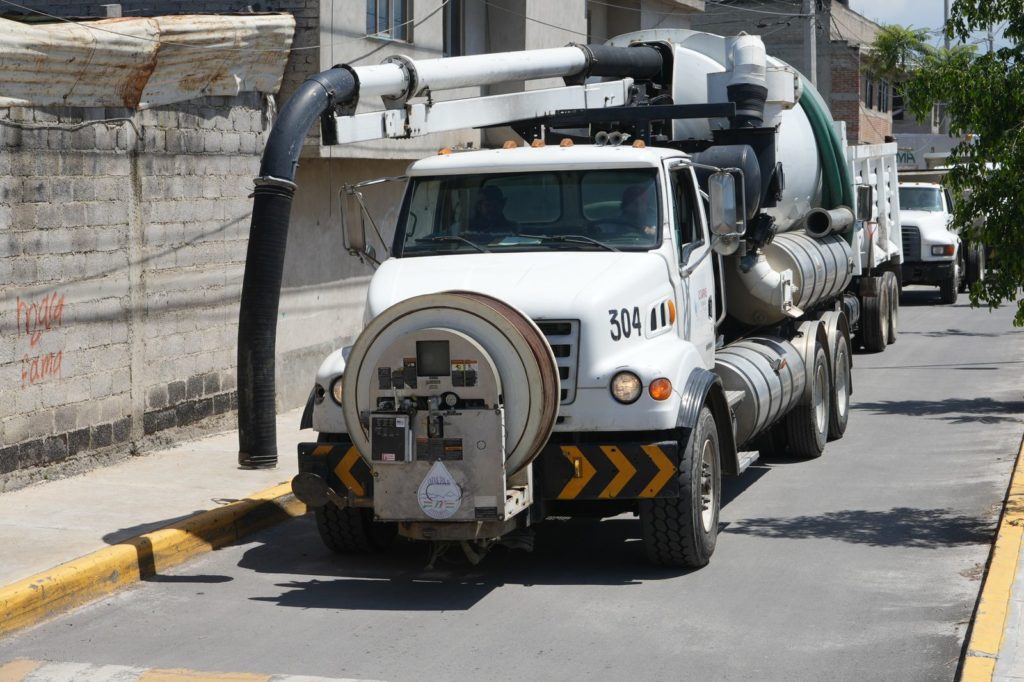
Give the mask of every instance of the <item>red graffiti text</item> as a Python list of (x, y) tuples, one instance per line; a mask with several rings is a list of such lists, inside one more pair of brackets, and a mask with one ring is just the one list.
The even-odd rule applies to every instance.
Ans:
[(59, 351), (42, 354), (35, 357), (23, 356), (21, 363), (21, 388), (41, 382), (46, 379), (52, 377), (60, 378), (63, 352)]
[(29, 336), (31, 346), (36, 346), (45, 331), (61, 326), (64, 307), (65, 297), (57, 292), (51, 292), (37, 302), (28, 302), (17, 298), (17, 324), (19, 338), (23, 333)]

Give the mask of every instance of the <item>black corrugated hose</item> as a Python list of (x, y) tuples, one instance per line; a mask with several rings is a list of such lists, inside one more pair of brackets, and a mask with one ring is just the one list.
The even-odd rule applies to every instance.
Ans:
[(295, 188), (295, 174), (302, 146), (312, 124), (336, 103), (349, 101), (357, 94), (357, 82), (348, 68), (336, 67), (310, 77), (294, 93), (281, 112), (272, 129), (262, 157), (260, 174), (257, 178), (239, 314), (237, 363), (238, 385), (239, 465), (249, 468), (271, 468), (277, 465), (276, 426), (275, 344), (280, 295), (291, 206)]

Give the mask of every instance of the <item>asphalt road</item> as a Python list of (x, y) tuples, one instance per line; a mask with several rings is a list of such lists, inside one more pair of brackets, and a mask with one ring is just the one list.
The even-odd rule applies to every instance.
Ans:
[(625, 516), (600, 522), (568, 521), (541, 526), (533, 554), (499, 550), (477, 567), (443, 563), (428, 572), (423, 547), (404, 545), (389, 555), (354, 559), (334, 557), (323, 548), (309, 517), (288, 522), (241, 544), (221, 550), (67, 616), (0, 642), (0, 663), (17, 656), (62, 661), (398, 680), (585, 679), (943, 680), (953, 678), (991, 544), (998, 512), (1024, 428), (1024, 330), (1011, 327), (1011, 312), (939, 306), (935, 289), (911, 289), (905, 296), (899, 341), (881, 355), (855, 355), (853, 408), (848, 434), (813, 462), (774, 461), (756, 465), (741, 478), (726, 481), (718, 547), (710, 566), (695, 573), (656, 569), (644, 564), (638, 520)]

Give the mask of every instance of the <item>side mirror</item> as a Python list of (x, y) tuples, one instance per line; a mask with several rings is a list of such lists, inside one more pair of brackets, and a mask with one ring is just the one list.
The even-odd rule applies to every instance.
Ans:
[(856, 219), (862, 221), (872, 221), (873, 206), (875, 199), (875, 192), (873, 187), (869, 185), (856, 185)]
[(731, 173), (721, 171), (710, 174), (708, 182), (708, 191), (710, 206), (710, 231), (717, 235), (731, 235), (736, 234), (738, 229), (737, 212), (736, 180)]
[[(341, 218), (346, 247), (350, 252), (363, 253), (366, 249), (366, 241), (365, 222), (361, 203), (358, 198), (357, 190), (343, 191), (341, 198)], [(354, 219), (358, 214), (358, 220)]]

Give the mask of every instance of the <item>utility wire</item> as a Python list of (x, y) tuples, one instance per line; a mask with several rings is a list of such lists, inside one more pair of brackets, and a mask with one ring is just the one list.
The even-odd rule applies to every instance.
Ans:
[(795, 13), (781, 12), (769, 10), (751, 8), (739, 5), (724, 2), (720, 0), (715, 1), (711, 0), (706, 0), (706, 5), (715, 6), (725, 9), (731, 9), (761, 14), (798, 18), (805, 18), (813, 15), (815, 13)]

